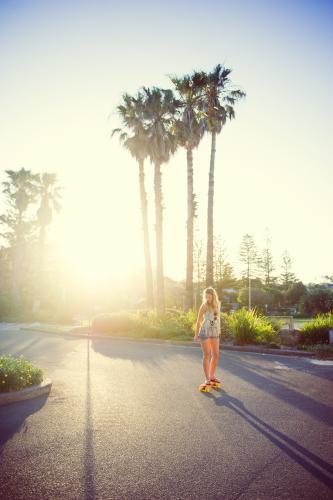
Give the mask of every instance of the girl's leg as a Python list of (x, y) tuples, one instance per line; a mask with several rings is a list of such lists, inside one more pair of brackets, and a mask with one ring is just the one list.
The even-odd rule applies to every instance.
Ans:
[(206, 379), (207, 380), (209, 380), (209, 373), (210, 359), (211, 353), (210, 344), (210, 340), (208, 339), (204, 340), (200, 339), (203, 355), (203, 368)]
[(219, 351), (219, 338), (212, 338), (212, 337), (207, 340), (210, 344), (210, 349), (212, 354), (209, 369), (209, 377), (214, 379), (215, 375), (215, 371), (218, 363)]

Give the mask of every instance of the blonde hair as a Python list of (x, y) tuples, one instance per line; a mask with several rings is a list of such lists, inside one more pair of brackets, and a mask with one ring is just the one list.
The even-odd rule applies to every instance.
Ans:
[(212, 295), (213, 297), (212, 306), (213, 310), (217, 310), (219, 314), (220, 310), (220, 303), (217, 292), (216, 291), (213, 287), (208, 287), (204, 289), (202, 299), (202, 303), (209, 307), (209, 306), (206, 299), (206, 293), (208, 293)]

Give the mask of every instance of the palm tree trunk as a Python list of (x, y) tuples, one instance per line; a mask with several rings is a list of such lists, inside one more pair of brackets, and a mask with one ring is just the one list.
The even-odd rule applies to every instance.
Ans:
[(213, 217), (214, 195), (214, 168), (215, 162), (216, 140), (216, 132), (212, 132), (210, 163), (209, 179), (208, 198), (207, 228), (207, 245), (206, 268), (206, 286), (213, 286)]
[(155, 202), (155, 223), (156, 245), (156, 288), (157, 308), (157, 312), (163, 313), (165, 309), (164, 282), (163, 269), (163, 238), (162, 215), (162, 200), (161, 177), (161, 167), (159, 163), (155, 163), (154, 167), (154, 180)]
[(45, 293), (46, 289), (45, 282), (46, 281), (45, 276), (45, 250), (46, 232), (46, 228), (43, 223), (40, 228), (39, 241), (39, 295), (40, 305), (42, 305), (45, 300)]
[(22, 301), (21, 289), (22, 275), (23, 249), (22, 224), (22, 216), (21, 211), (18, 215), (18, 222), (16, 231), (16, 235), (12, 249), (12, 279), (11, 288), (12, 300), (16, 308), (20, 308)]
[(187, 149), (187, 252), (186, 275), (186, 309), (193, 308), (193, 234), (194, 212), (194, 205), (193, 182), (193, 153), (192, 149)]
[(143, 236), (144, 247), (145, 267), (146, 291), (146, 301), (148, 309), (154, 307), (153, 291), (153, 287), (152, 268), (150, 251), (149, 238), (148, 222), (147, 203), (147, 197), (145, 188), (144, 171), (144, 161), (140, 159), (139, 164), (139, 184), (140, 188), (141, 210), (142, 214)]
[(12, 301), (17, 309), (21, 304), (21, 296), (20, 281), (21, 275), (22, 253), (22, 246), (21, 241), (17, 240), (12, 248), (12, 270), (11, 293)]

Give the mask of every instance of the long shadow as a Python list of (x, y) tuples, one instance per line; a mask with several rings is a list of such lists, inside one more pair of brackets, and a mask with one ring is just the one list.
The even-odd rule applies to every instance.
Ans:
[(243, 379), (262, 390), (272, 394), (279, 399), (294, 406), (304, 412), (308, 413), (320, 421), (333, 426), (333, 415), (332, 408), (303, 394), (269, 378), (261, 375), (250, 369), (243, 367), (240, 361), (237, 365), (231, 358), (226, 357), (224, 361), (223, 368), (238, 377)]
[(90, 340), (87, 338), (87, 356), (86, 395), (86, 411), (85, 434), (84, 470), (84, 475), (85, 497), (86, 500), (94, 499), (95, 497), (94, 465), (95, 460), (94, 459), (93, 432), (92, 406), (91, 401), (91, 388), (90, 381), (91, 377), (90, 370)]
[(268, 424), (246, 408), (242, 401), (230, 395), (223, 389), (218, 397), (208, 393), (210, 398), (214, 400), (215, 404), (220, 407), (225, 407), (230, 409), (236, 413), (249, 423), (253, 427), (269, 439), (272, 443), (278, 447), (292, 459), (300, 465), (315, 477), (331, 489), (333, 489), (333, 465), (327, 462), (289, 437)]
[[(272, 367), (270, 368), (266, 367), (246, 361), (242, 356), (241, 360), (237, 355), (235, 356), (229, 354), (231, 353), (228, 353), (228, 357), (239, 362), (244, 366), (250, 369), (260, 373), (261, 372), (264, 374), (268, 374), (270, 379), (271, 379), (277, 382), (277, 383), (286, 384), (289, 386), (298, 387), (297, 384), (296, 384), (289, 380), (285, 380), (284, 378), (280, 378), (276, 376), (272, 376), (278, 371), (280, 371), (276, 368)], [(289, 369), (294, 369), (294, 367), (289, 365)], [(287, 364), (285, 363), (283, 362), (283, 364)]]
[[(302, 373), (307, 373), (313, 376), (324, 379), (329, 381), (333, 381), (333, 372), (332, 368), (322, 367), (319, 365), (315, 365), (310, 362), (308, 357), (307, 360), (300, 358), (294, 359), (284, 356), (281, 363), (285, 365), (290, 369), (295, 370)], [(258, 370), (263, 371), (272, 372), (276, 372), (276, 368), (271, 368), (256, 366), (242, 358), (242, 364), (246, 365)], [(267, 356), (265, 356), (265, 359), (271, 361), (277, 361)], [(234, 359), (238, 359), (237, 356), (231, 355)], [(228, 354), (230, 357), (230, 350)]]
[(0, 458), (2, 454), (5, 444), (18, 432), (27, 432), (28, 428), (28, 424), (25, 422), (28, 417), (42, 408), (48, 399), (48, 394), (31, 399), (17, 402), (2, 406), (0, 406)]
[(34, 345), (38, 344), (39, 340), (38, 338), (34, 338), (36, 339), (31, 339), (31, 340), (27, 345), (23, 345), (21, 349), (12, 349), (12, 354), (15, 354), (15, 357), (17, 357), (23, 353), (28, 351), (31, 350)]
[(138, 341), (115, 339), (103, 340), (105, 339), (92, 339), (92, 347), (96, 352), (109, 357), (130, 360), (134, 363), (140, 363), (153, 366), (160, 367), (163, 361), (177, 356), (183, 353), (188, 355), (189, 352), (196, 351), (200, 352), (201, 356), (201, 349), (195, 346), (194, 347), (179, 345), (154, 343), (138, 340)]

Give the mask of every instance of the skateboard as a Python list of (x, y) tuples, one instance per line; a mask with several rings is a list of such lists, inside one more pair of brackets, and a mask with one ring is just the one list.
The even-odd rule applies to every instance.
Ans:
[(217, 389), (221, 388), (221, 383), (219, 382), (210, 382), (212, 383), (208, 385), (204, 383), (203, 383), (199, 385), (198, 390), (202, 392), (211, 392), (209, 391), (213, 388), (217, 390)]
[(211, 389), (213, 384), (207, 384), (203, 383), (199, 385), (198, 390), (201, 392), (210, 392)]

